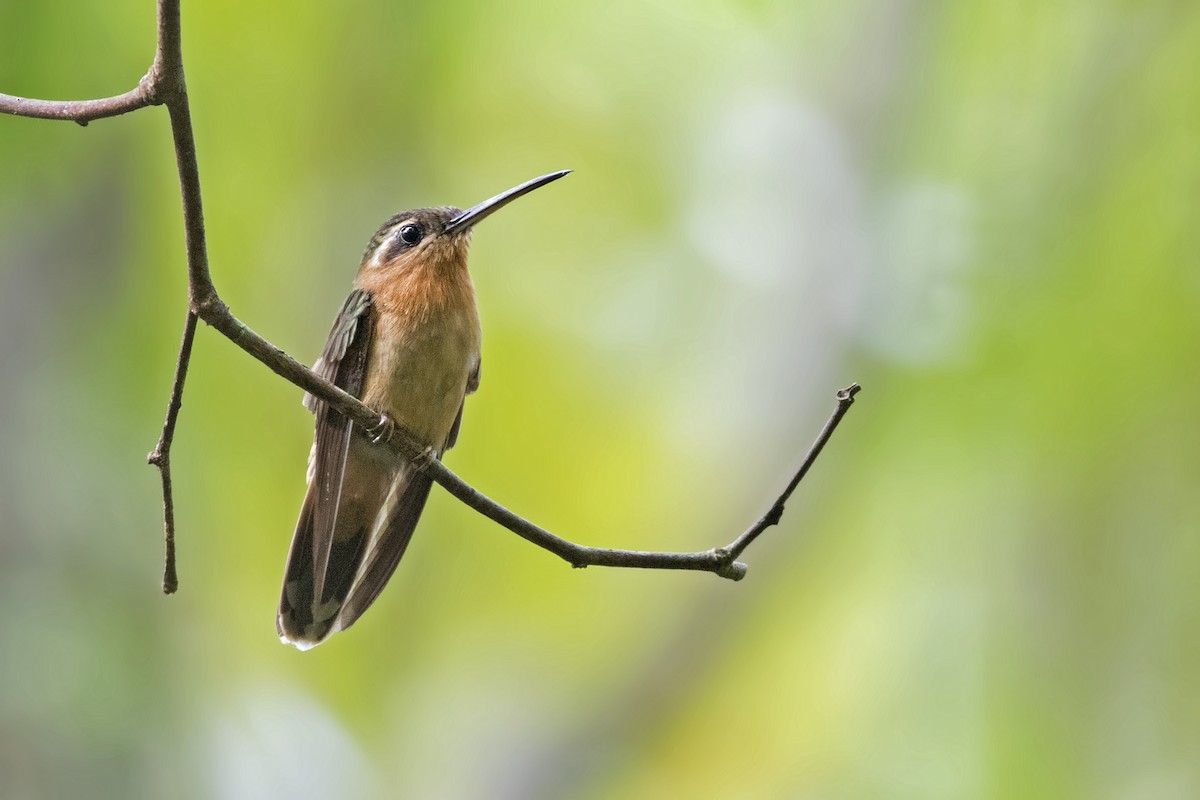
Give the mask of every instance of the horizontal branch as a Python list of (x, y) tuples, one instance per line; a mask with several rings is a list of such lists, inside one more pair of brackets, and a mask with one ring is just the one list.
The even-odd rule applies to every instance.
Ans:
[(521, 517), (478, 491), (465, 482), (438, 460), (426, 458), (418, 461), (418, 465), (453, 496), (464, 504), (528, 541), (558, 556), (575, 567), (600, 566), (634, 568), (708, 571), (733, 580), (740, 580), (746, 573), (746, 565), (736, 561), (734, 555), (726, 548), (716, 548), (704, 551), (688, 552), (664, 552), (600, 548), (581, 545), (562, 538)]
[[(576, 567), (597, 566), (708, 571), (733, 580), (741, 580), (747, 567), (736, 559), (765, 529), (779, 522), (786, 502), (809, 469), (853, 402), (861, 387), (853, 384), (837, 393), (837, 406), (806, 456), (796, 474), (766, 514), (728, 546), (701, 551), (676, 553), (589, 547), (566, 540), (521, 517), (472, 487), (438, 460), (428, 457), (426, 446), (399, 427), (391, 440), (379, 445), (391, 447), (400, 456), (413, 462), (458, 500), (526, 540), (556, 555)], [(320, 377), (237, 319), (221, 301), (215, 299), (197, 307), (196, 312), (201, 318), (278, 375), (324, 401), (365, 430), (379, 425), (380, 416), (357, 399)]]
[(116, 96), (98, 99), (57, 101), (26, 98), (0, 93), (0, 112), (19, 116), (44, 119), (73, 121), (85, 127), (92, 120), (124, 114), (146, 106), (159, 104), (153, 84), (148, 75), (142, 79), (134, 89)]

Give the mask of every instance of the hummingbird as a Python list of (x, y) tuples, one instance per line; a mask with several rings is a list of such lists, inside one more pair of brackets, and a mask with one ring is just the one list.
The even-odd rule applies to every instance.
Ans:
[(395, 214), (378, 229), (365, 250), (351, 291), (334, 323), (314, 372), (357, 398), (380, 415), (380, 423), (367, 431), (316, 397), (306, 393), (303, 404), (316, 415), (314, 442), (309, 459), (306, 493), (288, 556), (277, 620), (280, 639), (305, 651), (352, 625), (377, 598), (407, 548), (431, 488), (431, 479), (414, 464), (380, 444), (401, 428), (426, 447), (426, 456), (438, 459), (457, 442), (466, 399), (480, 384), (481, 328), (467, 263), (472, 227), (512, 201), (569, 173), (567, 169), (532, 179), (464, 211), (454, 207), (422, 208)]

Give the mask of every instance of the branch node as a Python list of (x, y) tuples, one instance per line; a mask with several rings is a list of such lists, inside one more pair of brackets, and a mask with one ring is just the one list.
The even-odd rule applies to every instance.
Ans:
[(210, 292), (201, 297), (193, 297), (191, 301), (191, 312), (203, 320), (211, 326), (215, 319), (229, 314), (229, 308), (215, 292)]
[(734, 581), (741, 581), (745, 576), (748, 568), (745, 563), (738, 561), (731, 561), (715, 571), (715, 575)]
[(150, 68), (147, 72), (138, 82), (138, 90), (146, 100), (147, 104), (152, 105), (162, 105), (162, 100), (159, 88), (159, 73), (154, 63)]
[(710, 570), (721, 577), (736, 581), (740, 580), (745, 576), (747, 569), (746, 565), (735, 560), (736, 554), (728, 547), (719, 547), (709, 551), (717, 565)]

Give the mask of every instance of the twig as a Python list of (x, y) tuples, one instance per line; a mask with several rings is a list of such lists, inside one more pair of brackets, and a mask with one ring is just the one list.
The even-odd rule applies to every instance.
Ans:
[(120, 95), (107, 98), (78, 101), (52, 101), (26, 98), (0, 93), (0, 112), (20, 116), (45, 119), (73, 121), (85, 127), (91, 120), (120, 115), (158, 102), (155, 96), (153, 82), (148, 75), (141, 79), (137, 87)]
[(779, 523), (786, 503), (819, 455), (842, 419), (854, 402), (855, 397), (861, 390), (861, 385), (854, 383), (848, 387), (839, 391), (836, 396), (838, 404), (811, 447), (797, 472), (783, 492), (768, 511), (752, 526), (726, 548), (733, 558), (737, 558), (757, 537), (769, 527)]
[(179, 413), (197, 324), (197, 316), (188, 309), (166, 416), (160, 437), (154, 449), (148, 456), (148, 462), (159, 469), (162, 483), (164, 514), (165, 560), (162, 589), (165, 594), (173, 594), (178, 587), (175, 551), (175, 532), (173, 494), (170, 464), (170, 450)]
[(766, 514), (752, 527), (726, 547), (697, 552), (674, 553), (598, 548), (580, 545), (561, 538), (511, 512), (469, 486), (438, 461), (428, 460), (426, 471), (444, 488), (463, 503), (530, 542), (555, 554), (577, 567), (598, 566), (711, 571), (722, 577), (739, 581), (745, 574), (747, 567), (736, 559), (764, 529), (779, 522), (786, 502), (813, 463), (862, 388), (857, 383), (837, 393), (837, 405), (794, 477)]
[[(323, 400), (365, 429), (375, 426), (379, 416), (355, 398), (320, 377), (236, 319), (218, 295), (209, 271), (198, 165), (182, 58), (179, 0), (157, 0), (157, 44), (152, 67), (134, 90), (111, 98), (83, 101), (41, 101), (0, 94), (0, 111), (23, 116), (74, 121), (84, 126), (92, 119), (123, 114), (150, 105), (167, 105), (175, 149), (185, 228), (189, 307), (166, 418), (160, 439), (148, 459), (160, 469), (163, 487), (166, 554), (163, 588), (168, 594), (176, 589), (174, 511), (170, 470), (170, 452), (192, 349), (197, 319), (201, 319), (277, 374)], [(470, 486), (437, 460), (426, 458), (424, 445), (402, 430), (386, 444), (402, 457), (414, 461), (455, 498), (528, 541), (551, 552), (577, 567), (598, 566), (709, 571), (734, 581), (743, 578), (747, 567), (736, 559), (768, 527), (778, 523), (786, 503), (853, 402), (860, 387), (856, 383), (838, 393), (838, 405), (788, 486), (758, 522), (727, 546), (704, 551), (677, 553), (595, 548), (572, 543), (511, 512)]]

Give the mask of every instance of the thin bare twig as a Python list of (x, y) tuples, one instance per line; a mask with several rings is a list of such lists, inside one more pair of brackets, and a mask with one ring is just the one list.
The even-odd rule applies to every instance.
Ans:
[(768, 511), (752, 526), (725, 549), (736, 559), (757, 537), (769, 527), (778, 524), (782, 516), (786, 502), (810, 469), (842, 419), (854, 402), (855, 397), (861, 390), (861, 386), (855, 383), (837, 393), (838, 404), (811, 447), (800, 467), (786, 488)]
[[(170, 453), (192, 349), (197, 319), (201, 319), (280, 376), (329, 404), (366, 430), (378, 423), (378, 414), (344, 391), (320, 377), (236, 319), (218, 295), (209, 270), (198, 165), (183, 67), (179, 0), (157, 0), (157, 44), (153, 66), (135, 89), (116, 97), (86, 101), (38, 101), (0, 94), (0, 112), (51, 119), (72, 120), (84, 126), (92, 119), (123, 114), (148, 105), (167, 105), (174, 142), (185, 228), (189, 307), (166, 418), (160, 439), (148, 459), (160, 469), (163, 483), (166, 560), (163, 588), (169, 594), (177, 587), (174, 553), (174, 513), (170, 469)], [(856, 383), (838, 393), (838, 405), (789, 484), (768, 511), (755, 524), (726, 547), (694, 552), (675, 553), (586, 547), (561, 538), (510, 511), (471, 487), (436, 459), (427, 458), (423, 445), (402, 430), (386, 444), (402, 457), (413, 461), (458, 500), (528, 541), (551, 552), (577, 567), (599, 566), (710, 571), (725, 578), (740, 580), (747, 568), (735, 559), (768, 527), (778, 523), (786, 503), (853, 402), (860, 387)]]
[(475, 490), (435, 460), (428, 460), (426, 469), (437, 482), (463, 503), (525, 539), (559, 556), (576, 567), (597, 566), (711, 571), (722, 577), (739, 581), (745, 574), (747, 567), (736, 559), (764, 529), (779, 522), (786, 502), (805, 475), (852, 404), (861, 387), (856, 383), (837, 393), (837, 405), (794, 477), (769, 510), (757, 523), (726, 547), (691, 553), (656, 552), (587, 547), (561, 538), (516, 515)]
[(20, 116), (45, 119), (74, 121), (83, 127), (95, 119), (120, 115), (158, 102), (153, 89), (153, 83), (148, 75), (141, 79), (137, 87), (120, 95), (106, 98), (80, 101), (52, 101), (26, 98), (0, 93), (0, 112)]
[(189, 309), (187, 314), (168, 407), (161, 435), (154, 449), (148, 456), (148, 462), (159, 469), (162, 483), (164, 514), (165, 557), (162, 591), (166, 594), (172, 594), (178, 589), (178, 579), (176, 565), (173, 491), (170, 464), (170, 452), (177, 420), (182, 404), (182, 399), (197, 323), (197, 316)]

